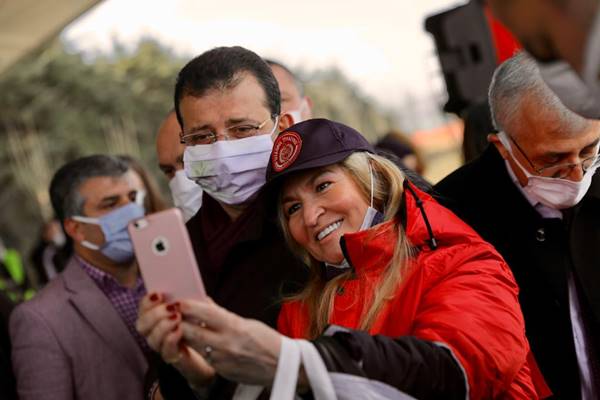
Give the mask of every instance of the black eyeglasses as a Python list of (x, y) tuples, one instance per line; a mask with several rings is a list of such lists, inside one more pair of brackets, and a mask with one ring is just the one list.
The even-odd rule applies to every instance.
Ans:
[(571, 163), (557, 164), (539, 168), (534, 165), (526, 154), (519, 145), (514, 138), (507, 134), (510, 139), (515, 145), (519, 151), (538, 175), (563, 179), (569, 176), (574, 168), (581, 166), (583, 173), (600, 163), (600, 155), (597, 153), (593, 156), (584, 159), (577, 163)]

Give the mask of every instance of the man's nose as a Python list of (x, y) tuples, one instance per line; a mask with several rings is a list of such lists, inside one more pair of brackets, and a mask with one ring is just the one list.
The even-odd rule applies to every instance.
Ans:
[(221, 131), (219, 132), (215, 131), (214, 133), (215, 137), (215, 141), (226, 141), (231, 139), (226, 131)]
[(582, 180), (583, 178), (584, 172), (582, 163), (581, 162), (576, 164), (571, 165), (569, 173), (566, 178), (572, 181), (578, 182)]

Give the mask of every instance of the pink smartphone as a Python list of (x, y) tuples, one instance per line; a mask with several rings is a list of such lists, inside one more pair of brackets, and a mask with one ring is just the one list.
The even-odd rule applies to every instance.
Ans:
[(144, 283), (148, 292), (157, 292), (165, 294), (167, 301), (173, 301), (179, 299), (192, 299), (201, 300), (205, 298), (206, 294), (192, 247), (180, 210), (176, 208), (171, 208), (130, 222), (128, 228)]

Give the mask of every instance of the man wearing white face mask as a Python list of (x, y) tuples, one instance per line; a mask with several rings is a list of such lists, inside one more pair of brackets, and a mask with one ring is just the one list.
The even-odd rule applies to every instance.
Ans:
[(53, 177), (50, 188), (50, 196), (55, 213), (73, 243), (74, 255), (62, 273), (57, 276), (31, 300), (19, 305), (10, 318), (10, 330), (13, 350), (12, 359), (20, 399), (141, 399), (150, 348), (134, 328), (138, 304), (145, 290), (135, 262), (132, 244), (126, 229), (129, 221), (144, 216), (142, 183), (125, 161), (113, 156), (94, 155), (76, 160), (61, 167)]
[(273, 73), (278, 83), (281, 95), (281, 112), (289, 114), (293, 120), (293, 124), (312, 118), (312, 108), (313, 104), (311, 99), (304, 94), (304, 88), (302, 82), (293, 74), (291, 70), (284, 65), (274, 60), (266, 59), (266, 63), (270, 66)]
[[(300, 286), (306, 278), (305, 266), (288, 249), (275, 221), (274, 210), (266, 209), (261, 190), (266, 181), (266, 171), (275, 136), (293, 123), (291, 116), (281, 112), (279, 87), (271, 69), (257, 54), (240, 47), (220, 47), (208, 51), (190, 61), (178, 74), (175, 89), (175, 110), (181, 129), (181, 140), (185, 147), (183, 159), (185, 174), (201, 188), (203, 193), (201, 209), (186, 223), (207, 293), (217, 303), (231, 311), (275, 326), (282, 296)], [(160, 391), (166, 399), (195, 399), (192, 387), (209, 398), (226, 399), (232, 396), (235, 385), (214, 375), (206, 365), (212, 353), (209, 347), (200, 355), (181, 342), (181, 327), (177, 318), (169, 320), (168, 305), (160, 293), (150, 293), (143, 299), (137, 327), (167, 364), (158, 365)], [(182, 376), (202, 376), (200, 381), (185, 381)]]
[(561, 399), (599, 399), (600, 322), (600, 175), (596, 174), (600, 141), (600, 122), (583, 118), (567, 109), (544, 83), (533, 60), (522, 52), (504, 63), (496, 70), (489, 91), (490, 105), (494, 122), (500, 133), (488, 137), (491, 144), (481, 157), (455, 171), (436, 186), (441, 201), (497, 248), (509, 264), (520, 287), (520, 300), (525, 318), (527, 335), (541, 371), (554, 394)]
[(174, 205), (182, 211), (184, 218), (186, 222), (196, 214), (202, 203), (202, 188), (187, 177), (184, 169), (183, 156), (185, 149), (185, 145), (181, 143), (180, 136), (181, 128), (178, 123), (175, 111), (173, 110), (167, 116), (160, 127), (158, 131), (156, 143), (156, 148), (159, 167), (169, 181), (169, 186), (172, 196)]

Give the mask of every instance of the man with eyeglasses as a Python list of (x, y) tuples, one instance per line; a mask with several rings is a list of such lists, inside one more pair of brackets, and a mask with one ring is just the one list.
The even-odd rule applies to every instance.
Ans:
[(526, 321), (526, 333), (541, 371), (557, 399), (599, 399), (600, 320), (600, 176), (596, 175), (600, 134), (600, 121), (586, 119), (568, 110), (544, 83), (533, 60), (522, 52), (499, 66), (494, 75), (489, 91), (489, 98), (494, 123), (500, 133), (488, 136), (491, 145), (479, 158), (453, 172), (435, 187), (442, 202), (468, 223), (500, 252), (509, 264), (520, 287), (520, 301)]
[[(281, 112), (279, 87), (271, 69), (257, 54), (241, 47), (220, 47), (208, 51), (190, 61), (178, 74), (175, 89), (175, 112), (181, 129), (180, 138), (185, 147), (183, 162), (186, 176), (203, 189), (202, 208), (188, 221), (187, 226), (207, 293), (216, 303), (244, 317), (257, 319), (275, 327), (282, 297), (296, 290), (306, 279), (306, 267), (287, 248), (272, 211), (265, 208), (265, 202), (260, 190), (265, 183), (267, 166), (276, 134), (291, 125), (292, 116)], [(160, 390), (165, 399), (181, 399), (201, 397), (225, 399), (233, 395), (235, 385), (215, 376), (209, 365), (211, 348), (207, 348), (201, 355), (180, 341), (182, 327), (179, 320), (170, 318), (176, 306), (164, 302), (161, 294), (150, 293), (141, 303), (138, 329), (164, 360), (175, 368), (162, 363), (158, 370)], [(210, 329), (210, 320), (205, 325)]]

